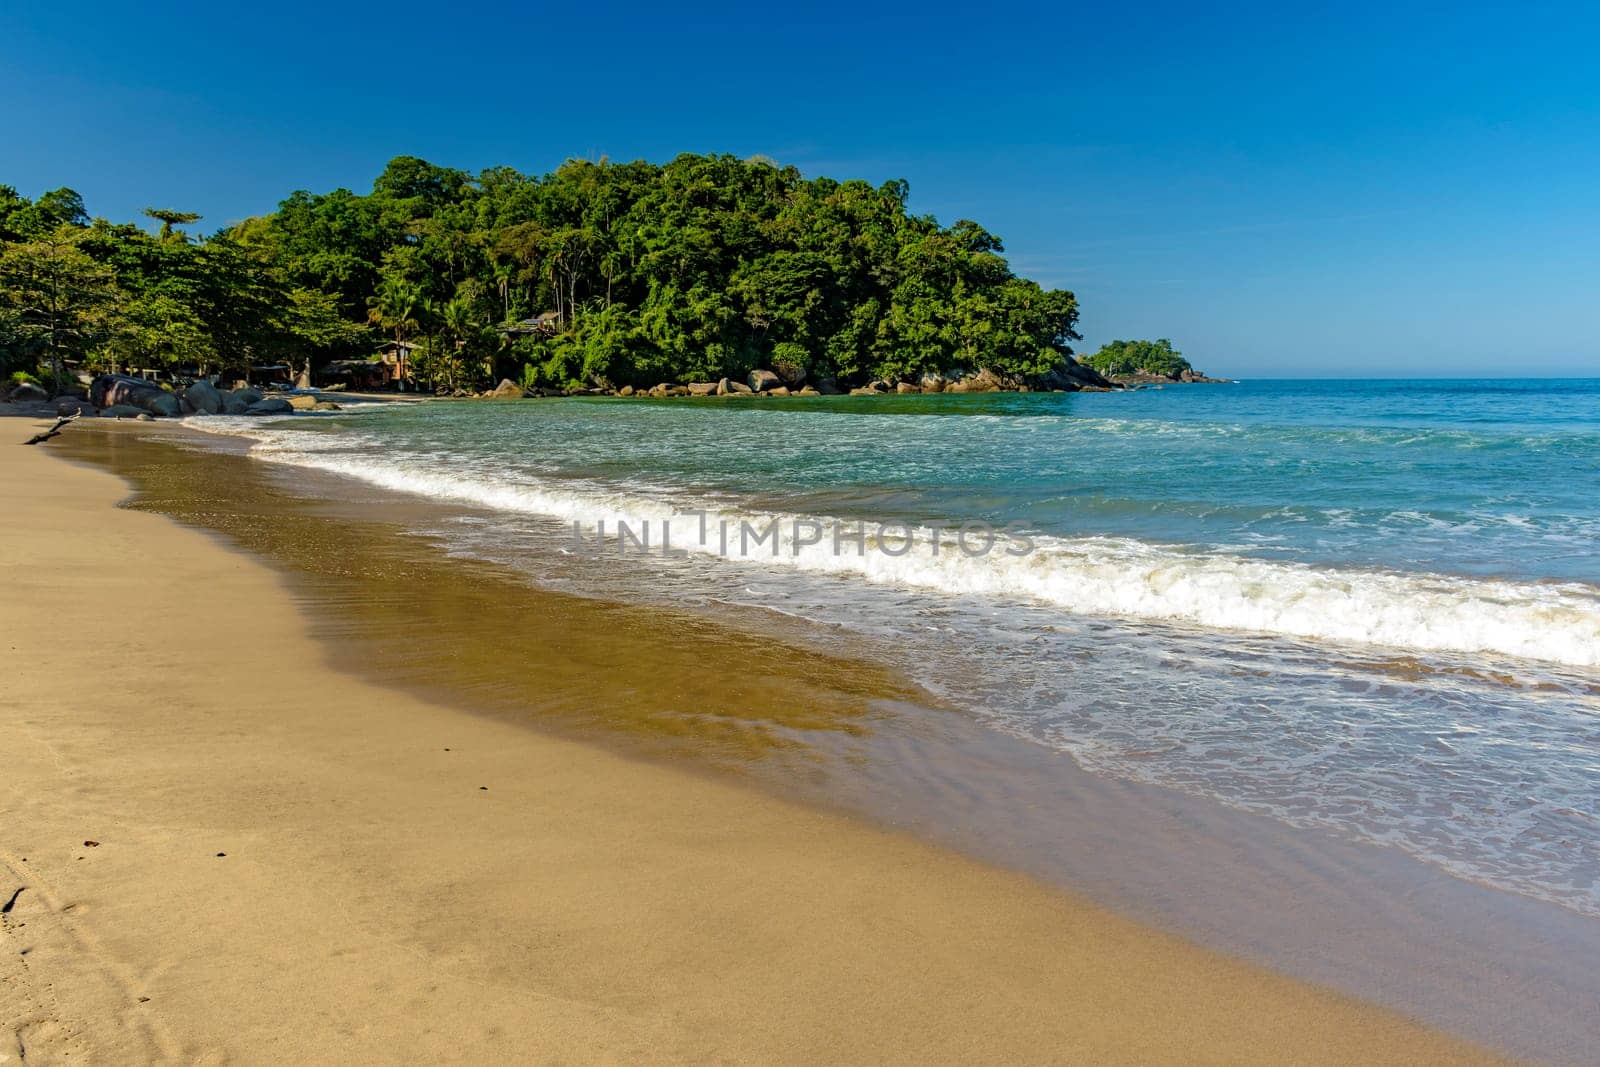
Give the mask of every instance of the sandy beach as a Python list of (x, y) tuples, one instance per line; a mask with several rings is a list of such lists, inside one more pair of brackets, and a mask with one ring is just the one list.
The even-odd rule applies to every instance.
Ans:
[[(277, 574), (251, 557), (157, 515), (117, 508), (128, 491), (118, 478), (0, 441), (0, 624), (5, 632), (0, 732), (6, 739), (0, 824), (0, 1055), (37, 1063), (741, 1062), (1478, 1063), (1494, 1057), (1390, 1013), (1191, 944), (1019, 875), (736, 784), (425, 700), (339, 671)], [(5, 426), (18, 441), (29, 422)]]

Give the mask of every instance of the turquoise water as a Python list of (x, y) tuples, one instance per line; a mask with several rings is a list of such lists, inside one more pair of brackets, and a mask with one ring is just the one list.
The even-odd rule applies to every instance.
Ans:
[(203, 430), (247, 437), (261, 459), (341, 474), (393, 492), (425, 495), (458, 512), (425, 532), (457, 551), (520, 567), (534, 581), (606, 597), (759, 607), (811, 622), (901, 664), (987, 725), (1051, 748), (1101, 774), (1157, 783), (1405, 851), (1466, 877), (1600, 915), (1600, 379), (1583, 381), (1261, 382), (1102, 394), (1023, 394), (786, 400), (466, 402), (268, 421), (192, 420)]

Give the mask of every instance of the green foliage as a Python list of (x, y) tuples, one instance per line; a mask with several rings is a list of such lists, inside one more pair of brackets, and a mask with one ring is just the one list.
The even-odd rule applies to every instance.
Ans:
[[(175, 228), (197, 221), (189, 212), (149, 209), (161, 232), (88, 220), (77, 194), (61, 189), (32, 201), (0, 185), (0, 248), (29, 243), (64, 225), (81, 234), (81, 252), (106, 272), (119, 295), (99, 350), (133, 364), (239, 370), (253, 362), (287, 360), (300, 364), (373, 350), (381, 337), (419, 345), (414, 369), (421, 384), (446, 389), (473, 387), (503, 375), (546, 386), (616, 385), (742, 377), (756, 366), (852, 381), (986, 367), (1011, 375), (1042, 374), (1070, 354), (1078, 315), (1075, 297), (1016, 277), (1003, 258), (1001, 240), (967, 219), (948, 227), (906, 211), (907, 184), (813, 179), (764, 159), (685, 155), (664, 164), (570, 161), (546, 176), (529, 176), (501, 166), (473, 175), (403, 155), (390, 162), (366, 196), (346, 190), (290, 194), (273, 213), (194, 239)], [(549, 312), (539, 333), (504, 341), (493, 326)], [(0, 346), (16, 327), (0, 310)]]
[(1142, 373), (1177, 378), (1184, 370), (1193, 370), (1190, 364), (1167, 338), (1154, 341), (1127, 341), (1117, 340), (1110, 342), (1082, 362), (1104, 375), (1125, 375)]

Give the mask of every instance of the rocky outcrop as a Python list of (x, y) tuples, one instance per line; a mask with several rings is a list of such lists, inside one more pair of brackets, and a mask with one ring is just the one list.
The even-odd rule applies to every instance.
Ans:
[(502, 399), (521, 398), (527, 394), (524, 388), (508, 379), (502, 379), (498, 384), (488, 395), (494, 398)]
[(206, 380), (200, 380), (192, 383), (184, 390), (183, 399), (196, 414), (215, 415), (222, 412), (222, 398), (220, 392)]
[(747, 379), (749, 387), (753, 392), (760, 393), (771, 391), (782, 386), (783, 382), (772, 370), (756, 369), (751, 371)]
[(314, 394), (296, 393), (284, 398), (294, 411), (311, 411), (316, 409), (317, 399)]
[(99, 375), (92, 384), (89, 393), (89, 401), (98, 407), (105, 408), (120, 405), (130, 405), (163, 417), (176, 417), (182, 413), (178, 398), (172, 393), (148, 381), (120, 375)]
[(919, 386), (909, 382), (902, 381), (896, 384), (895, 392), (902, 395), (919, 393), (922, 391)]
[(243, 413), (248, 416), (265, 416), (293, 414), (295, 409), (288, 399), (277, 397), (268, 397), (256, 401), (248, 406)]
[(719, 382), (692, 382), (687, 385), (688, 395), (699, 397), (717, 395), (719, 388)]
[(835, 378), (829, 377), (819, 378), (815, 385), (817, 392), (822, 395), (841, 395), (843, 391), (839, 386)]
[(30, 382), (22, 382), (12, 386), (6, 398), (8, 402), (17, 404), (30, 403), (43, 403), (50, 400), (50, 394), (41, 387)]
[(113, 418), (135, 418), (139, 416), (149, 414), (142, 409), (130, 404), (115, 404), (103, 408), (100, 412), (100, 417)]

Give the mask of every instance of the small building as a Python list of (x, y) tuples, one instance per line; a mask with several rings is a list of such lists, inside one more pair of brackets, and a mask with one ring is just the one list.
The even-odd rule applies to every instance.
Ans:
[(384, 363), (378, 357), (362, 360), (336, 360), (325, 365), (319, 369), (318, 374), (323, 386), (341, 385), (348, 390), (365, 391), (382, 389), (389, 383)]
[(497, 330), (504, 338), (511, 339), (523, 337), (545, 337), (552, 336), (560, 331), (561, 317), (556, 311), (546, 311), (534, 317), (499, 326)]
[(380, 347), (376, 360), (382, 369), (382, 386), (403, 390), (411, 387), (412, 382), (411, 365), (413, 358), (420, 346), (406, 341), (389, 341)]

